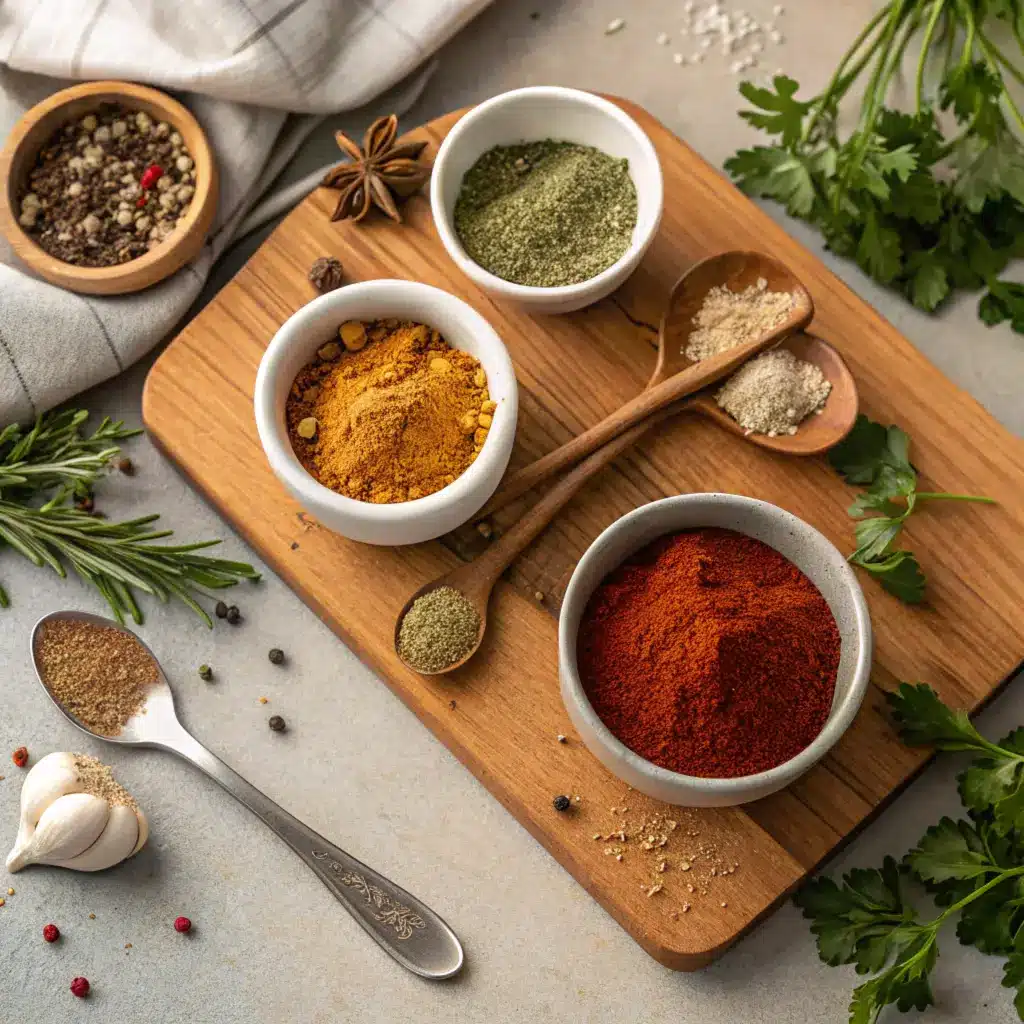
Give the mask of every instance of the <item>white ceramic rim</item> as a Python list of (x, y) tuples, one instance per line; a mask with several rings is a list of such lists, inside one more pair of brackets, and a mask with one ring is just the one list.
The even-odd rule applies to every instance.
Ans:
[[(578, 709), (603, 744), (620, 758), (637, 766), (639, 770), (659, 783), (672, 786), (702, 789), (708, 794), (738, 796), (755, 789), (773, 793), (789, 784), (823, 758), (848, 729), (857, 715), (868, 687), (873, 653), (872, 630), (867, 603), (853, 569), (831, 541), (810, 524), (784, 509), (762, 500), (723, 492), (699, 492), (668, 497), (641, 506), (609, 525), (587, 549), (574, 571), (574, 578), (609, 535), (627, 529), (632, 522), (649, 514), (652, 509), (667, 503), (682, 504), (709, 498), (727, 498), (738, 505), (744, 505), (760, 514), (770, 514), (784, 519), (795, 530), (814, 535), (835, 554), (835, 566), (850, 594), (857, 634), (861, 639), (852, 673), (849, 692), (838, 705), (834, 704), (822, 729), (810, 744), (791, 759), (763, 772), (730, 778), (692, 776), (672, 771), (650, 762), (621, 742), (604, 723), (591, 704), (579, 676), (576, 657), (577, 632), (572, 636), (571, 658), (567, 656), (568, 639), (559, 627), (559, 659), (572, 667), (572, 677), (569, 681), (577, 701)], [(568, 598), (573, 586), (572, 578), (566, 592)]]
[[(306, 325), (317, 316), (320, 307), (337, 302), (337, 292), (329, 292), (312, 300), (289, 317), (274, 335), (261, 360), (254, 387), (254, 411), (259, 437), (267, 455), (275, 459), (272, 468), (295, 493), (308, 495), (311, 501), (331, 507), (341, 513), (387, 525), (397, 525), (442, 510), (464, 498), (482, 484), (490, 454), (498, 445), (498, 438), (490, 433), (475, 461), (449, 485), (423, 498), (388, 504), (365, 502), (342, 495), (321, 484), (300, 463), (287, 436), (284, 407), (276, 409), (273, 397), (274, 385), (287, 352), (295, 345), (308, 344), (311, 358), (320, 343), (300, 340)], [(503, 368), (513, 383), (510, 409), (505, 416), (513, 415), (517, 409), (514, 368), (507, 349), (496, 331), (475, 309), (453, 294), (427, 284), (396, 279), (375, 279), (344, 286), (344, 297), (358, 300), (365, 297), (386, 298), (389, 293), (420, 294), (426, 304), (429, 299), (456, 305), (459, 315), (476, 335), (494, 349), (495, 360), (505, 363)]]
[[(479, 104), (461, 118), (449, 132), (436, 154), (433, 166), (430, 194), (433, 219), (444, 246), (460, 266), (470, 265), (479, 284), (499, 292), (511, 299), (523, 301), (541, 298), (548, 300), (568, 300), (585, 290), (597, 290), (621, 272), (622, 268), (648, 246), (660, 223), (664, 197), (664, 181), (659, 158), (653, 144), (634, 119), (613, 103), (587, 91), (557, 86), (530, 86), (502, 93)], [(569, 285), (546, 287), (521, 285), (493, 274), (474, 260), (466, 253), (450, 219), (442, 198), (442, 182), (447, 172), (446, 161), (449, 152), (458, 144), (461, 137), (473, 123), (487, 117), (497, 108), (526, 95), (582, 103), (600, 111), (617, 122), (632, 136), (640, 149), (644, 151), (654, 172), (657, 194), (651, 197), (658, 212), (644, 236), (634, 236), (628, 249), (616, 262), (594, 277)], [(636, 177), (632, 175), (635, 187), (639, 189)], [(552, 137), (557, 136), (557, 130), (553, 129)]]

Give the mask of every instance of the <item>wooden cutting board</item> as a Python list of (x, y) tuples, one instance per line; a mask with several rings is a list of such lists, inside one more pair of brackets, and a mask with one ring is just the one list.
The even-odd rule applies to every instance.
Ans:
[[(375, 215), (361, 225), (328, 221), (337, 194), (320, 189), (286, 219), (242, 270), (169, 346), (148, 376), (143, 415), (150, 433), (262, 556), (651, 955), (670, 968), (692, 970), (707, 964), (764, 916), (887, 802), (923, 766), (925, 755), (901, 746), (884, 716), (883, 693), (901, 680), (926, 680), (952, 703), (974, 709), (993, 695), (1024, 661), (1024, 446), (918, 353), (895, 329), (677, 138), (642, 110), (620, 102), (650, 135), (665, 169), (665, 211), (660, 233), (635, 276), (613, 297), (573, 315), (534, 318), (481, 294), (449, 261), (433, 228), (426, 197), (412, 198), (401, 227)], [(910, 609), (865, 579), (877, 640), (874, 685), (855, 724), (828, 758), (788, 790), (743, 809), (679, 811), (643, 798), (612, 777), (576, 739), (560, 702), (556, 666), (557, 602), (574, 563), (603, 527), (641, 503), (680, 492), (727, 490), (774, 502), (814, 524), (844, 550), (852, 550), (851, 493), (824, 460), (781, 459), (695, 419), (671, 421), (584, 490), (517, 565), (494, 597), (488, 637), (480, 654), (452, 678), (424, 679), (404, 669), (392, 651), (393, 620), (409, 593), (456, 563), (465, 546), (452, 540), (395, 550), (354, 544), (312, 523), (272, 477), (257, 439), (250, 400), (259, 359), (279, 324), (315, 295), (305, 276), (316, 256), (337, 255), (351, 281), (382, 277), (422, 280), (462, 296), (491, 322), (510, 348), (522, 392), (515, 466), (538, 456), (607, 415), (642, 388), (654, 365), (655, 325), (674, 281), (696, 260), (733, 247), (762, 249), (787, 262), (810, 290), (818, 310), (813, 328), (841, 350), (858, 380), (865, 413), (908, 430), (925, 489), (980, 493), (999, 499), (1000, 507), (934, 503), (913, 516), (905, 535), (928, 575), (928, 604)], [(602, 838), (661, 812), (678, 824), (662, 827), (649, 851), (646, 837)], [(455, 112), (417, 131), (436, 146), (461, 114)], [(561, 792), (581, 797), (570, 814), (555, 813), (551, 799)], [(649, 897), (652, 879), (664, 886)]]

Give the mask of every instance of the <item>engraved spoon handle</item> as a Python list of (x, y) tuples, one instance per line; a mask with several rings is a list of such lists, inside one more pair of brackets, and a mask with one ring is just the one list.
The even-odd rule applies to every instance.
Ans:
[(179, 726), (180, 732), (164, 736), (155, 745), (177, 754), (200, 769), (249, 809), (284, 840), (313, 871), (363, 928), (388, 954), (413, 973), (428, 979), (449, 978), (461, 969), (464, 955), (458, 938), (441, 917), (414, 896), (325, 839), (260, 792)]

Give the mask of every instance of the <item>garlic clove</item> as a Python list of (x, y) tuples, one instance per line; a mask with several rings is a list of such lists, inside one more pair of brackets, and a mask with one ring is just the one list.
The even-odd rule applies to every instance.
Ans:
[(138, 829), (138, 838), (129, 856), (131, 856), (140, 851), (148, 839), (149, 831), (148, 819), (141, 809), (136, 808), (135, 812), (137, 817)]
[(128, 857), (134, 852), (140, 831), (139, 820), (132, 808), (124, 805), (111, 806), (105, 826), (94, 843), (77, 856), (69, 859), (47, 861), (53, 865), (81, 871), (98, 871), (112, 867)]
[(111, 809), (106, 800), (86, 793), (72, 793), (58, 798), (47, 807), (39, 819), (37, 827), (24, 845), (16, 845), (7, 859), (7, 870), (13, 873), (31, 863), (55, 863), (76, 857), (93, 844), (104, 829)]
[(28, 839), (46, 808), (56, 800), (69, 793), (80, 792), (82, 788), (75, 765), (73, 753), (55, 752), (42, 757), (30, 770), (23, 783), (20, 806), (21, 820), (17, 844), (23, 845)]

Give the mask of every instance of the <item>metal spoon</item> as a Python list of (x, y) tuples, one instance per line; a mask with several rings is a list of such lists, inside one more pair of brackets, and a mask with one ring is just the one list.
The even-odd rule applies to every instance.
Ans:
[(747, 432), (717, 405), (711, 389), (664, 408), (584, 459), (549, 489), (521, 519), (473, 561), (460, 566), (417, 590), (402, 608), (395, 626), (395, 649), (401, 659), (399, 634), (403, 618), (417, 598), (441, 586), (460, 590), (472, 604), (482, 623), (474, 647), (460, 661), (437, 672), (420, 672), (425, 675), (445, 674), (465, 664), (480, 646), (485, 632), (490, 594), (504, 570), (531, 543), (585, 483), (636, 442), (656, 424), (685, 411), (696, 412), (752, 444), (785, 454), (806, 455), (823, 451), (842, 440), (853, 426), (859, 408), (855, 380), (839, 353), (824, 340), (808, 335), (799, 335), (779, 343), (797, 357), (816, 364), (833, 386), (820, 414), (809, 416), (794, 434), (775, 437)]
[[(473, 520), (484, 519), (531, 489), (589, 455), (610, 440), (645, 421), (653, 425), (653, 415), (669, 405), (729, 375), (743, 363), (809, 325), (813, 315), (813, 303), (807, 290), (783, 262), (754, 251), (727, 251), (694, 264), (674, 285), (660, 323), (658, 363), (644, 391), (600, 422), (533, 463), (509, 476)], [(785, 321), (756, 340), (694, 364), (683, 351), (695, 326), (693, 320), (710, 289), (716, 286), (739, 292), (764, 279), (771, 292), (789, 292), (795, 301)]]
[(33, 629), (31, 640), (33, 662), (40, 682), (59, 710), (79, 729), (104, 741), (125, 746), (151, 747), (171, 751), (202, 770), (277, 833), (303, 860), (364, 929), (391, 957), (420, 977), (437, 980), (454, 976), (463, 966), (464, 954), (459, 939), (444, 921), (421, 901), (325, 839), (273, 802), (215, 756), (186, 731), (176, 716), (171, 688), (152, 651), (138, 638), (157, 666), (158, 680), (151, 688), (144, 708), (128, 722), (119, 736), (97, 734), (65, 708), (46, 686), (35, 651), (42, 626), (52, 619), (72, 619), (133, 633), (111, 620), (84, 612), (62, 611), (43, 616)]

